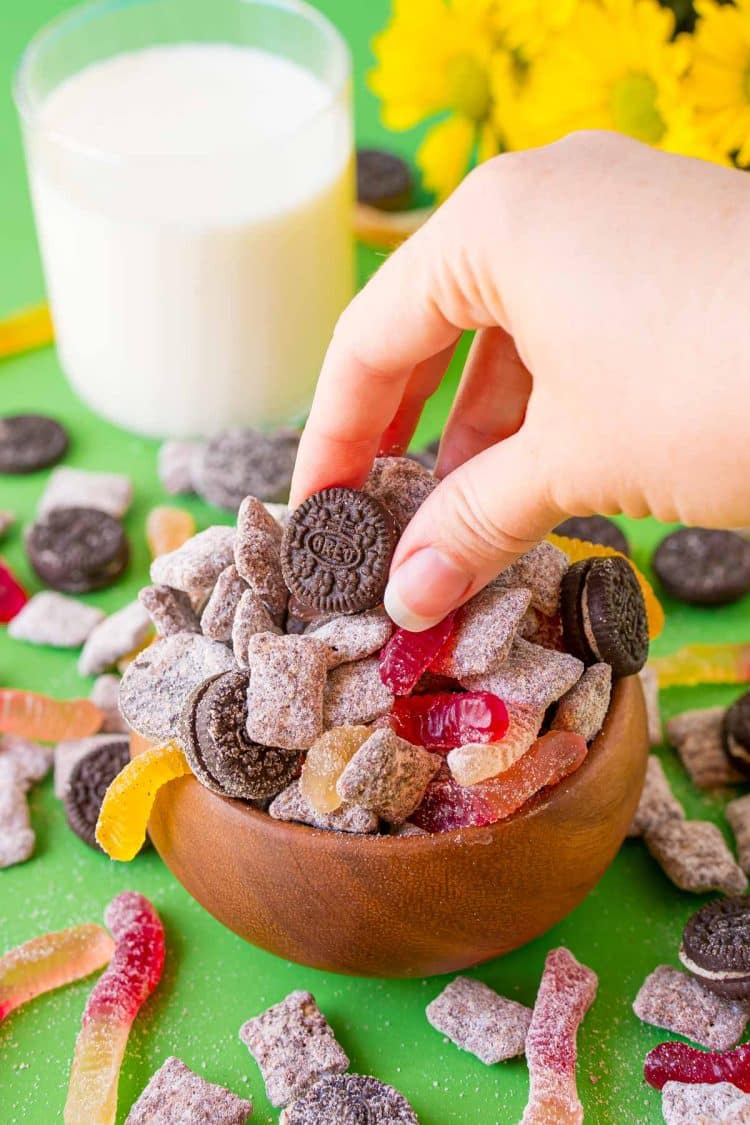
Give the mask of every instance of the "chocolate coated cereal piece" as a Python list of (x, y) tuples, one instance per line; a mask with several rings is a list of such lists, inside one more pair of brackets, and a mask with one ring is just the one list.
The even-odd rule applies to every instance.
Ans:
[(189, 596), (183, 591), (164, 585), (154, 585), (140, 589), (138, 600), (147, 612), (159, 636), (164, 637), (183, 632), (197, 633), (201, 631), (201, 624), (194, 610)]
[(560, 700), (551, 723), (551, 730), (563, 730), (581, 735), (587, 742), (591, 742), (601, 730), (609, 708), (611, 693), (612, 671), (609, 665), (601, 662), (587, 668), (580, 679)]
[(686, 711), (670, 719), (666, 725), (668, 742), (675, 747), (695, 786), (705, 789), (736, 784), (743, 780), (743, 776), (730, 761), (725, 752), (722, 731), (725, 709), (720, 707)]
[(573, 517), (566, 520), (554, 528), (555, 534), (565, 537), (584, 541), (609, 547), (627, 556), (630, 552), (628, 540), (617, 524), (609, 518), (599, 515), (594, 515), (586, 517)]
[(89, 508), (102, 511), (116, 519), (121, 519), (128, 510), (132, 501), (133, 487), (130, 478), (121, 474), (94, 472), (62, 466), (53, 471), (38, 506), (40, 515), (44, 515), (56, 509)]
[(150, 575), (153, 583), (166, 585), (185, 591), (197, 604), (202, 604), (209, 596), (221, 572), (232, 563), (233, 559), (236, 533), (234, 528), (223, 526), (212, 526), (194, 536), (176, 550), (159, 556), (151, 564)]
[(750, 899), (745, 894), (708, 903), (689, 919), (683, 934), (679, 957), (684, 966), (709, 989), (721, 996), (736, 999), (750, 998)]
[[(112, 734), (103, 733), (79, 739), (61, 741), (54, 747), (54, 792), (56, 797), (61, 800), (65, 797), (69, 781), (74, 768), (80, 760), (103, 746), (108, 746), (118, 739), (113, 739)], [(124, 738), (118, 741), (128, 741)]]
[(458, 976), (426, 1007), (428, 1022), (437, 1030), (446, 1036), (461, 1049), (472, 1053), (488, 1066), (524, 1053), (526, 1036), (533, 1012), (529, 1007), (504, 997), (479, 980)]
[(74, 648), (83, 644), (92, 631), (104, 618), (105, 614), (95, 607), (86, 605), (74, 599), (52, 591), (43, 591), (34, 595), (10, 622), (7, 628), (8, 635), (15, 639), (35, 644), (64, 648)]
[(543, 648), (518, 638), (514, 642), (507, 660), (495, 670), (483, 676), (466, 677), (461, 684), (469, 690), (488, 691), (498, 696), (508, 705), (520, 704), (544, 710), (563, 696), (580, 678), (584, 669), (582, 662), (570, 654)]
[(379, 609), (358, 614), (338, 617), (321, 624), (315, 624), (306, 631), (306, 635), (312, 636), (328, 645), (330, 650), (329, 667), (334, 668), (346, 663), (362, 660), (378, 652), (388, 642), (393, 630), (393, 624), (384, 612)]
[(300, 436), (297, 430), (281, 429), (268, 435), (251, 429), (230, 429), (214, 435), (197, 454), (192, 466), (193, 483), (196, 491), (207, 501), (219, 507), (236, 512), (247, 495), (253, 495), (264, 501), (285, 501), (288, 495)]
[(332, 727), (368, 724), (391, 710), (395, 700), (393, 692), (383, 684), (380, 673), (378, 656), (374, 656), (356, 662), (344, 664), (334, 669), (328, 674), (324, 699), (324, 726), (327, 730)]
[(719, 829), (711, 822), (699, 820), (685, 820), (673, 817), (661, 821), (644, 833), (644, 842), (669, 879), (682, 890), (698, 893), (719, 890), (728, 895), (742, 893), (747, 887), (749, 881), (729, 850)]
[(405, 210), (409, 205), (413, 188), (413, 177), (408, 163), (396, 154), (378, 148), (359, 148), (356, 152), (356, 196), (358, 201), (381, 210), (390, 211)]
[(417, 1115), (404, 1097), (395, 1088), (372, 1077), (353, 1074), (340, 1074), (325, 1077), (316, 1083), (282, 1113), (279, 1125), (323, 1125), (327, 1123), (374, 1125), (418, 1125)]
[(682, 806), (673, 795), (659, 758), (651, 753), (648, 759), (645, 781), (637, 809), (628, 831), (628, 836), (632, 837), (641, 836), (664, 820), (673, 818), (684, 819), (685, 815)]
[(25, 861), (33, 854), (35, 835), (31, 827), (26, 792), (27, 788), (18, 777), (13, 762), (0, 756), (0, 870)]
[(653, 569), (665, 589), (671, 596), (689, 604), (709, 606), (725, 605), (737, 600), (750, 591), (750, 542), (735, 532), (700, 528), (684, 528), (670, 534), (661, 542), (652, 559)]
[(99, 674), (111, 668), (123, 657), (139, 649), (151, 635), (152, 629), (151, 617), (145, 607), (137, 601), (129, 604), (109, 616), (94, 629), (87, 640), (81, 653), (78, 664), (78, 671), (82, 676)]
[(326, 645), (311, 637), (277, 636), (267, 631), (250, 636), (247, 648), (247, 659), (250, 678), (247, 699), (247, 732), (251, 740), (265, 745), (297, 750), (309, 748), (323, 730), (323, 702), (329, 653)]
[(749, 794), (729, 802), (725, 807), (725, 814), (734, 834), (738, 856), (738, 862), (746, 873), (750, 873), (750, 794)]
[(750, 1096), (731, 1083), (723, 1081), (715, 1084), (701, 1083), (683, 1083), (669, 1080), (662, 1088), (662, 1113), (666, 1125), (747, 1125), (750, 1121)]
[(746, 777), (750, 777), (750, 692), (746, 692), (729, 707), (724, 716), (722, 730), (724, 748), (732, 764)]
[(419, 463), (408, 457), (386, 457), (377, 458), (368, 477), (362, 487), (364, 491), (379, 501), (392, 515), (396, 522), (401, 533), (438, 484), (437, 479)]
[(238, 511), (235, 556), (235, 565), (240, 575), (268, 607), (270, 613), (281, 623), (287, 606), (288, 593), (284, 580), (280, 555), (283, 530), (268, 512), (263, 503), (254, 496), (248, 496), (243, 501)]
[(343, 800), (369, 809), (388, 823), (398, 823), (407, 819), (420, 804), (429, 783), (441, 768), (442, 758), (408, 742), (398, 736), (389, 728), (382, 728), (374, 731), (350, 759), (337, 781), (336, 790)]
[(113, 733), (128, 732), (129, 729), (119, 709), (119, 697), (120, 677), (113, 674), (103, 674), (96, 678), (88, 698), (103, 712), (102, 732)]
[(284, 579), (288, 588), (301, 603), (314, 609), (351, 614), (372, 608), (381, 603), (397, 538), (396, 524), (389, 511), (372, 496), (347, 488), (330, 488), (316, 493), (303, 502), (291, 515), (283, 536), (281, 558)]
[(649, 744), (652, 748), (661, 745), (663, 738), (663, 734), (660, 710), (658, 677), (655, 670), (647, 663), (638, 674), (642, 687), (646, 708)]
[(371, 811), (355, 805), (343, 804), (332, 812), (322, 813), (313, 807), (301, 791), (299, 781), (294, 781), (271, 802), (267, 812), (273, 819), (296, 822), (321, 829), (359, 834), (371, 834), (377, 832), (379, 827), (379, 818)]
[(232, 627), (239, 602), (243, 595), (248, 589), (247, 584), (239, 574), (234, 564), (230, 564), (219, 576), (212, 592), (203, 610), (200, 621), (200, 628), (204, 635), (223, 643), (230, 643), (232, 638)]
[(188, 494), (194, 492), (193, 477), (193, 464), (203, 448), (203, 443), (184, 440), (170, 440), (163, 443), (158, 454), (157, 471), (164, 490), (173, 495)]
[(234, 670), (236, 666), (231, 652), (226, 646), (197, 634), (180, 633), (154, 642), (130, 663), (122, 679), (120, 689), (120, 708), (129, 725), (143, 737), (153, 742), (168, 741), (176, 736), (181, 713), (191, 693), (203, 682), (222, 672)]
[(610, 664), (614, 675), (618, 677), (635, 674), (643, 667), (648, 656), (649, 640), (645, 602), (633, 569), (625, 558), (615, 556), (586, 559), (571, 566), (562, 583), (561, 604), (564, 634), (567, 647), (587, 663), (602, 661)]
[(53, 748), (16, 735), (6, 734), (0, 736), (0, 760), (13, 771), (16, 778), (25, 790), (46, 776), (53, 764)]
[(236, 661), (240, 668), (244, 669), (248, 668), (248, 649), (250, 638), (258, 633), (269, 633), (280, 635), (281, 631), (275, 623), (259, 596), (252, 590), (246, 589), (241, 598), (237, 607), (232, 625), (231, 640)]
[(228, 672), (200, 685), (189, 699), (182, 717), (182, 744), (194, 773), (209, 789), (222, 795), (247, 800), (259, 800), (274, 796), (287, 786), (300, 770), (300, 753), (295, 750), (285, 750), (252, 742), (246, 735), (248, 676), (241, 672)]
[[(321, 1077), (345, 1071), (349, 1065), (349, 1059), (337, 1041), (330, 1026), (311, 993), (299, 990), (292, 992), (282, 1001), (246, 1022), (240, 1029), (239, 1035), (260, 1068), (269, 1101), (275, 1106), (285, 1106)], [(324, 1117), (319, 1119), (319, 1125), (325, 1121)]]
[(68, 435), (64, 428), (52, 418), (33, 414), (0, 417), (0, 474), (25, 474), (50, 466), (63, 457), (68, 447)]
[(553, 616), (559, 608), (561, 582), (568, 569), (568, 558), (559, 548), (543, 540), (533, 548), (521, 556), (494, 580), (493, 586), (527, 588), (531, 590), (531, 606), (547, 616)]
[(78, 759), (71, 771), (64, 789), (63, 800), (67, 822), (72, 831), (85, 843), (94, 850), (100, 851), (95, 835), (96, 824), (106, 790), (117, 775), (130, 760), (128, 739), (123, 737), (111, 737)]
[(211, 1083), (191, 1070), (178, 1058), (170, 1056), (153, 1075), (128, 1115), (125, 1125), (244, 1125), (253, 1110), (252, 1102), (236, 1095), (222, 1086)]
[(682, 1036), (710, 1050), (725, 1050), (735, 1045), (744, 1032), (750, 1013), (746, 1004), (720, 997), (708, 989), (698, 979), (669, 966), (663, 965), (656, 968), (644, 981), (633, 1004), (634, 1014), (644, 1022)]
[(86, 593), (111, 585), (125, 570), (129, 557), (129, 546), (121, 524), (105, 512), (93, 508), (71, 507), (54, 509), (34, 522), (27, 531), (25, 542), (29, 560), (35, 572), (44, 583), (57, 590), (70, 593)]
[(499, 588), (491, 586), (480, 591), (458, 613), (453, 634), (431, 666), (431, 671), (461, 680), (467, 677), (489, 674), (506, 660), (522, 620), (529, 606), (531, 593), (528, 589)]

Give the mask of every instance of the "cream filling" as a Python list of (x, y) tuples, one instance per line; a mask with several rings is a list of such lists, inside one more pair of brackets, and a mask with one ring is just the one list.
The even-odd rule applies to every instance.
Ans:
[(601, 662), (602, 659), (592, 627), (588, 606), (587, 590), (588, 582), (588, 578), (586, 578), (581, 600), (581, 615), (584, 634), (588, 644), (594, 656)]
[(689, 971), (701, 977), (716, 980), (737, 980), (745, 978), (750, 979), (750, 970), (738, 971), (727, 970), (721, 971), (712, 971), (697, 965), (686, 955), (681, 945), (678, 955), (681, 962)]
[(750, 764), (750, 751), (735, 739), (733, 736), (729, 735), (727, 740), (732, 757), (739, 759)]

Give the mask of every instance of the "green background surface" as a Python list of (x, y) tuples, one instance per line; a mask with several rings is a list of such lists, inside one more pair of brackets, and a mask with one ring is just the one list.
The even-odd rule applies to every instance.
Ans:
[[(351, 1057), (353, 1069), (393, 1083), (410, 1098), (424, 1125), (517, 1122), (527, 1097), (527, 1074), (523, 1059), (489, 1068), (445, 1041), (425, 1022), (424, 1007), (446, 983), (442, 978), (402, 982), (350, 979), (299, 967), (252, 948), (221, 927), (182, 890), (153, 852), (123, 866), (90, 851), (69, 832), (49, 780), (31, 792), (31, 811), (38, 846), (28, 863), (0, 872), (0, 950), (36, 935), (82, 921), (100, 921), (108, 900), (124, 888), (134, 888), (152, 898), (168, 929), (168, 959), (163, 982), (140, 1016), (130, 1040), (120, 1082), (119, 1122), (164, 1056), (174, 1053), (208, 1078), (254, 1098), (256, 1122), (275, 1122), (258, 1070), (236, 1035), (241, 1022), (296, 988), (311, 988)], [(683, 921), (705, 900), (680, 893), (665, 879), (640, 842), (629, 840), (598, 887), (573, 915), (527, 948), (475, 970), (476, 975), (507, 995), (532, 1004), (547, 950), (563, 943), (600, 975), (599, 994), (580, 1035), (579, 1086), (589, 1122), (660, 1122), (659, 1096), (640, 1079), (643, 1056), (666, 1034), (638, 1023), (630, 1005), (644, 976), (660, 963), (675, 964)], [(136, 484), (135, 502), (126, 522), (134, 553), (128, 575), (114, 588), (86, 599), (110, 612), (132, 599), (148, 575), (144, 523), (149, 508), (165, 499), (156, 475), (156, 446), (108, 426), (86, 410), (67, 388), (52, 348), (0, 364), (0, 411), (49, 410), (69, 426), (73, 441), (67, 464), (130, 473)], [(0, 1123), (60, 1120), (80, 1015), (92, 982), (86, 981), (37, 1000), (10, 1017), (0, 1029)], [(26, 41), (39, 26), (68, 6), (58, 0), (3, 0), (0, 12), (0, 315), (43, 298), (43, 288), (10, 89), (12, 69)], [(360, 142), (387, 141), (363, 77), (370, 63), (369, 40), (387, 16), (386, 0), (326, 0), (320, 4), (347, 36), (355, 57), (357, 134)], [(0, 683), (66, 697), (88, 693), (91, 684), (77, 677), (74, 655), (15, 643), (0, 633)], [(698, 611), (667, 602), (668, 625), (655, 650), (663, 653), (691, 640), (746, 640), (750, 618), (748, 601), (722, 611)], [(727, 831), (722, 811), (725, 798), (702, 795), (692, 788), (672, 750), (661, 751), (669, 776), (689, 815), (712, 819)], [(24, 522), (31, 517), (47, 476), (0, 480), (0, 507), (11, 507)], [(666, 717), (686, 707), (731, 701), (737, 688), (667, 691), (662, 700)], [(455, 385), (456, 363), (445, 385), (428, 406), (418, 438), (437, 436)], [(644, 567), (664, 529), (652, 521), (624, 523), (636, 546), (635, 558)], [(0, 549), (30, 590), (37, 590), (16, 528)], [(183, 501), (202, 527), (229, 518), (196, 501)], [(419, 133), (386, 138), (390, 146), (412, 154)], [(361, 280), (378, 265), (378, 254), (359, 252)]]

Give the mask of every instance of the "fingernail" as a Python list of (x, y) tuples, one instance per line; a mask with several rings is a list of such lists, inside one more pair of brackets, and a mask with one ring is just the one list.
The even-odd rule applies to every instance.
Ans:
[(416, 632), (429, 628), (438, 622), (460, 602), (472, 584), (473, 578), (451, 559), (436, 548), (428, 547), (414, 553), (392, 574), (384, 595), (384, 603), (387, 613), (396, 624), (408, 630)]

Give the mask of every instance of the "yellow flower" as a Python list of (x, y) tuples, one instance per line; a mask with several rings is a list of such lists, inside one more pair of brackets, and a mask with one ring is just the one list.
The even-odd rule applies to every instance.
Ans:
[(690, 46), (688, 36), (671, 41), (674, 30), (674, 15), (654, 0), (582, 0), (568, 25), (536, 62), (527, 104), (530, 131), (536, 143), (545, 143), (580, 128), (610, 129), (668, 150), (704, 156), (713, 151), (695, 132), (682, 78), (690, 60)]
[(711, 0), (697, 0), (696, 7), (700, 17), (694, 36), (694, 62), (687, 82), (695, 107), (695, 115), (698, 126), (711, 144), (715, 145), (725, 157), (737, 152), (737, 162), (744, 166), (750, 165), (750, 0), (736, 0), (736, 5), (721, 6)]
[(501, 88), (511, 92), (511, 85), (503, 85), (495, 75), (501, 55), (510, 67), (511, 57), (500, 42), (494, 22), (495, 0), (394, 0), (393, 16), (388, 26), (372, 41), (377, 64), (369, 76), (370, 87), (381, 99), (381, 116), (386, 127), (397, 130), (410, 128), (423, 120), (442, 116), (427, 134), (416, 155), (426, 187), (442, 199), (456, 187), (474, 159), (484, 159), (509, 146), (505, 137), (506, 109), (498, 100)]
[(498, 0), (496, 10), (496, 25), (509, 46), (520, 51), (526, 59), (532, 59), (537, 56), (550, 37), (555, 37), (569, 22), (580, 0)]

